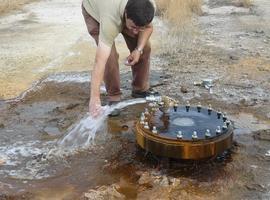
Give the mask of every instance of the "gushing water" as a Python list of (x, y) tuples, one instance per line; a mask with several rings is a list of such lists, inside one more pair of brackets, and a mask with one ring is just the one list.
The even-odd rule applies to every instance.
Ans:
[[(108, 115), (114, 111), (116, 109), (121, 109), (128, 106), (136, 104), (145, 103), (147, 99), (139, 98), (137, 99), (127, 100), (112, 106), (107, 106), (103, 107), (103, 112), (99, 117), (95, 118), (91, 117), (88, 112), (75, 126), (73, 126), (65, 137), (58, 142), (60, 148), (67, 148), (70, 150), (78, 150), (82, 149), (87, 148), (92, 144), (94, 143), (94, 139), (97, 133), (103, 129), (104, 129), (105, 120), (106, 120)], [(107, 131), (103, 130), (102, 133), (106, 132)]]
[[(134, 99), (130, 100), (124, 101), (112, 106), (104, 106), (104, 112), (97, 118), (92, 118), (88, 113), (66, 132), (65, 137), (59, 140), (43, 141), (35, 141), (37, 140), (26, 142), (19, 141), (11, 145), (4, 145), (0, 147), (0, 161), (5, 167), (0, 170), (0, 174), (5, 174), (13, 178), (32, 180), (35, 179), (41, 179), (53, 176), (57, 174), (70, 165), (65, 158), (67, 156), (73, 155), (84, 150), (97, 147), (94, 146), (100, 141), (104, 141), (108, 138), (109, 134), (106, 134), (107, 127), (105, 122), (109, 114), (116, 109), (121, 109), (128, 106), (136, 104), (145, 103), (146, 99)], [(96, 134), (100, 137), (95, 138)], [(8, 168), (12, 165), (12, 169)]]

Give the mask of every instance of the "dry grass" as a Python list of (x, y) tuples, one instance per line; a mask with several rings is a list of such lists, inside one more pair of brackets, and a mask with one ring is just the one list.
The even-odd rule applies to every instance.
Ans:
[(194, 13), (197, 14), (201, 14), (202, 12), (201, 10), (202, 0), (156, 0), (157, 5), (158, 9), (158, 14), (162, 15), (166, 19), (173, 24), (176, 25), (180, 26), (185, 23), (185, 22), (190, 20)]
[(33, 0), (0, 0), (0, 14), (3, 14), (9, 12), (11, 10), (17, 9), (21, 7), (23, 5), (30, 2), (35, 1)]
[(253, 2), (251, 1), (253, 0), (235, 0), (234, 3), (236, 6), (240, 7), (244, 7), (248, 8), (251, 7)]
[(156, 0), (157, 6), (157, 13), (168, 23), (169, 29), (169, 33), (165, 37), (163, 41), (163, 45), (162, 49), (166, 51), (167, 50), (171, 52), (173, 51), (177, 51), (177, 48), (186, 46), (190, 46), (196, 35), (197, 31), (194, 25), (193, 16), (202, 14), (201, 5), (202, 7), (202, 0)]

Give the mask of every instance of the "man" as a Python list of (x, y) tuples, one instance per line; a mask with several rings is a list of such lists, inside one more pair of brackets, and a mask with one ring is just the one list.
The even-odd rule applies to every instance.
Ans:
[(120, 32), (123, 35), (131, 54), (127, 57), (126, 65), (131, 66), (133, 78), (132, 85), (132, 97), (144, 97), (147, 95), (149, 88), (149, 72), (151, 47), (149, 41), (153, 28), (151, 23), (154, 17), (155, 7), (153, 0), (83, 0), (82, 11), (89, 34), (95, 39), (97, 46), (95, 62), (91, 77), (91, 91), (89, 105), (89, 111), (91, 116), (96, 117), (100, 114), (101, 110), (100, 89), (101, 82), (104, 80), (108, 98), (109, 104), (113, 104), (120, 101), (121, 96), (120, 87), (120, 80), (118, 58), (119, 56), (116, 49), (114, 40)]

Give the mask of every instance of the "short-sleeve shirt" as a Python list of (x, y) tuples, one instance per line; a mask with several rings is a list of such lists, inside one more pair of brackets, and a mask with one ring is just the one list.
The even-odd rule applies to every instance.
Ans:
[[(114, 40), (122, 30), (123, 28), (123, 21), (125, 8), (127, 4), (128, 0), (83, 0), (83, 5), (88, 14), (92, 16), (98, 22), (100, 26), (99, 31), (99, 40), (111, 47), (114, 41)], [(150, 0), (154, 5), (155, 6), (154, 0)]]

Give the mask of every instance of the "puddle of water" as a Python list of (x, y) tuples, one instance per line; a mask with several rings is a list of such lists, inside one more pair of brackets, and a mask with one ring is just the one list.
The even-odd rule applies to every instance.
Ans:
[(234, 121), (235, 130), (235, 134), (248, 134), (255, 131), (262, 130), (270, 129), (270, 121), (267, 121), (261, 120), (255, 117), (253, 114), (249, 113), (238, 113), (240, 114), (230, 116), (230, 118), (233, 122)]
[[(164, 161), (160, 158), (137, 149), (135, 142), (135, 138), (132, 132), (132, 127), (140, 112), (144, 110), (145, 99), (134, 99), (136, 100), (125, 101), (113, 107), (106, 107), (104, 114), (101, 118), (95, 119), (91, 119), (87, 114), (74, 125), (67, 133), (64, 138), (58, 138), (58, 146), (57, 140), (45, 141), (18, 141), (12, 145), (7, 141), (5, 146), (1, 147), (0, 151), (6, 161), (0, 168), (1, 181), (5, 186), (5, 192), (34, 191), (35, 199), (70, 199), (76, 199), (84, 192), (90, 188), (102, 185), (109, 185), (120, 181), (120, 192), (131, 198), (135, 198), (140, 190), (138, 190), (139, 186), (136, 177), (136, 171), (140, 170), (145, 171), (150, 171), (158, 167)], [(266, 175), (262, 180), (256, 180), (264, 173), (268, 173), (268, 169), (264, 160), (257, 161), (257, 155), (268, 157), (270, 153), (268, 144), (260, 144), (261, 148), (255, 147), (247, 143), (243, 142), (244, 147), (236, 152), (232, 158), (227, 156), (219, 158), (217, 161), (198, 162), (190, 162), (171, 160), (172, 161), (165, 160), (166, 163), (171, 165), (170, 167), (162, 166), (159, 172), (165, 176), (186, 178), (182, 181), (181, 190), (185, 189), (191, 198), (194, 193), (191, 191), (197, 190), (196, 194), (203, 196), (205, 191), (218, 193), (221, 189), (228, 192), (231, 189), (226, 189), (226, 183), (240, 188), (232, 191), (232, 196), (236, 197), (246, 190), (245, 186), (241, 186), (243, 179), (245, 184), (258, 183), (264, 185), (270, 181)], [(232, 117), (237, 129), (245, 128), (250, 129), (266, 128), (263, 126), (258, 127), (257, 124), (266, 124), (249, 114), (242, 113)], [(120, 118), (107, 118), (107, 116), (114, 108), (124, 108)], [(124, 187), (120, 180), (124, 177), (134, 177), (127, 180), (130, 186)], [(66, 187), (57, 187), (62, 184), (66, 183)], [(255, 181), (251, 180), (253, 176), (257, 177)], [(254, 124), (256, 121), (255, 128), (248, 124)], [(248, 136), (251, 141), (253, 138), (247, 134), (243, 134)], [(239, 165), (243, 160), (245, 164)], [(249, 154), (250, 150), (254, 152)], [(236, 181), (233, 177), (237, 177)]]
[[(9, 141), (0, 147), (0, 155), (1, 165), (0, 174), (7, 178), (26, 180), (39, 180), (51, 177), (58, 176), (64, 172), (66, 168), (69, 168), (69, 164), (66, 160), (67, 156), (71, 156), (82, 152), (91, 150), (91, 146), (95, 146), (92, 149), (104, 142), (109, 140), (109, 136), (106, 124), (107, 117), (114, 109), (122, 109), (129, 106), (145, 103), (146, 99), (134, 99), (130, 100), (124, 101), (116, 105), (104, 107), (104, 111), (102, 115), (94, 119), (87, 114), (73, 126), (69, 130), (64, 138), (58, 140), (56, 139), (49, 141), (17, 141), (12, 144)], [(31, 139), (28, 136), (27, 139)], [(94, 156), (93, 159), (97, 159)]]

